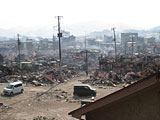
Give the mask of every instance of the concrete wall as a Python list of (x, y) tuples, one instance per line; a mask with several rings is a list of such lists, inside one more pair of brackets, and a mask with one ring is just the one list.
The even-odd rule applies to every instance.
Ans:
[(152, 86), (140, 92), (136, 93), (135, 94), (122, 99), (123, 100), (117, 101), (119, 102), (112, 103), (109, 105), (104, 106), (104, 107), (91, 112), (86, 115), (86, 120), (160, 120), (160, 85), (157, 84), (157, 85)]

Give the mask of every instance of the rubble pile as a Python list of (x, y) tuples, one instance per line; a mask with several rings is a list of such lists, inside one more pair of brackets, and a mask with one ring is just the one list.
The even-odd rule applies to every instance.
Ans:
[(76, 101), (72, 98), (72, 94), (69, 93), (61, 89), (55, 89), (54, 91), (46, 92), (45, 94), (41, 95), (40, 94), (42, 93), (37, 93), (37, 95), (36, 100), (41, 101), (50, 100), (63, 101), (71, 103), (76, 102), (80, 102), (78, 100)]
[(69, 93), (65, 91), (60, 89), (57, 89), (52, 92), (47, 92), (44, 97), (43, 95), (41, 99), (51, 99), (56, 98), (57, 101), (65, 100), (66, 102), (70, 100), (69, 99), (68, 97), (72, 95), (70, 94)]
[[(39, 101), (54, 100), (61, 102), (75, 103), (79, 103), (83, 100), (86, 100), (87, 97), (82, 97), (74, 96), (70, 93), (64, 90), (60, 89), (54, 89), (56, 90), (46, 92), (44, 93), (38, 93), (36, 94), (36, 98), (33, 100)], [(87, 98), (90, 99), (90, 97)]]
[(11, 107), (6, 106), (2, 103), (0, 103), (0, 113), (5, 111)]
[[(80, 70), (83, 70), (84, 68), (86, 56), (86, 51), (82, 49), (77, 49), (79, 50), (67, 50), (63, 51), (63, 55), (64, 54), (62, 59), (62, 63), (67, 65), (69, 67), (73, 67)], [(87, 50), (88, 61), (89, 71), (96, 70), (98, 66), (98, 61), (99, 51), (97, 50)]]
[(155, 60), (150, 64), (146, 67), (144, 71), (142, 71), (142, 75), (145, 76), (147, 76), (155, 73), (160, 71), (160, 61), (157, 59)]
[(53, 117), (54, 118), (49, 118), (45, 116), (38, 116), (32, 119), (35, 120), (57, 120), (57, 119)]
[[(25, 54), (20, 54), (20, 64), (18, 58), (18, 56), (16, 57), (4, 57), (5, 61), (3, 62), (3, 66), (0, 66), (0, 82), (8, 82), (20, 80), (24, 82), (22, 83), (29, 84), (33, 84), (37, 86), (49, 84), (63, 83), (76, 76), (78, 76), (78, 72), (79, 73), (84, 70), (85, 63), (86, 51), (82, 49), (66, 49), (68, 50), (63, 50), (63, 54), (61, 63), (62, 67), (60, 72), (59, 64), (59, 60), (57, 56), (48, 54), (45, 52), (39, 52), (34, 55), (30, 56), (29, 56)], [(95, 50), (89, 50), (87, 51), (88, 55), (88, 62), (89, 70), (91, 71), (96, 69), (98, 64), (98, 59), (99, 51)]]
[(94, 72), (90, 75), (90, 79), (83, 81), (83, 83), (89, 83), (93, 85), (100, 85), (111, 86), (115, 86), (121, 83), (130, 84), (131, 84), (137, 81), (142, 78), (157, 72), (160, 70), (160, 66), (159, 57), (155, 56), (139, 57), (139, 56), (135, 58), (120, 58), (115, 61), (115, 59), (111, 58), (112, 59), (106, 58), (100, 58), (99, 61), (100, 68)]
[(94, 73), (90, 75), (90, 79), (83, 81), (83, 83), (89, 83), (93, 85), (98, 85), (111, 86), (115, 86), (121, 83), (130, 83), (131, 81), (134, 82), (141, 77), (137, 74), (133, 72), (130, 72), (128, 73), (124, 76), (123, 77), (119, 75), (112, 71), (108, 72), (101, 71), (97, 71), (95, 72)]
[(50, 84), (61, 83), (62, 83), (68, 80), (73, 77), (78, 76), (78, 74), (74, 69), (72, 70), (67, 68), (63, 68), (62, 71), (62, 75), (60, 78), (60, 70), (55, 69), (43, 71), (44, 72), (38, 72), (24, 73), (26, 72), (22, 73), (17, 73), (13, 75), (8, 75), (4, 77), (1, 78), (1, 81), (11, 82), (19, 80), (26, 84), (33, 84), (37, 86)]

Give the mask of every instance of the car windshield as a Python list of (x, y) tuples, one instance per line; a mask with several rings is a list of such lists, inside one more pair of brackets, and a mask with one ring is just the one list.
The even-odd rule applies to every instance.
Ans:
[(12, 87), (14, 86), (9, 84), (6, 88), (10, 89), (14, 88)]

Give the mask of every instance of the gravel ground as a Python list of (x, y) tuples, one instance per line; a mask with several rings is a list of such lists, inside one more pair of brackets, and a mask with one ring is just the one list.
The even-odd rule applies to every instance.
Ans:
[[(32, 119), (38, 116), (45, 116), (49, 118), (56, 118), (56, 120), (77, 120), (72, 117), (68, 115), (69, 112), (76, 109), (80, 107), (80, 101), (86, 99), (90, 99), (92, 98), (74, 99), (73, 96), (73, 88), (74, 84), (81, 83), (80, 81), (83, 80), (87, 79), (87, 77), (83, 76), (79, 77), (76, 77), (72, 79), (65, 83), (60, 84), (56, 86), (52, 87), (50, 91), (51, 86), (38, 86), (28, 85), (24, 87), (24, 93), (20, 94), (17, 94), (11, 97), (1, 95), (0, 98), (0, 103), (2, 103), (8, 107), (6, 108), (0, 108), (0, 120), (34, 120)], [(122, 88), (121, 86), (115, 87), (106, 87), (108, 86), (103, 87), (95, 86), (91, 86), (97, 89), (97, 95), (94, 100), (96, 100)], [(3, 89), (7, 84), (5, 83), (0, 83), (0, 93), (4, 92), (3, 91)], [(45, 91), (49, 90), (47, 93)]]

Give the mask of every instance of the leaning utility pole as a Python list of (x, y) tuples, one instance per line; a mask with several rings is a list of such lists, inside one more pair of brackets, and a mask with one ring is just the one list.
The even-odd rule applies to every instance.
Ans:
[(19, 34), (17, 34), (17, 42), (19, 54), (18, 57), (19, 68), (20, 70), (20, 43)]
[(117, 53), (116, 42), (116, 37), (115, 32), (115, 28), (112, 28), (114, 36), (114, 39), (113, 39), (115, 43), (115, 61), (117, 57)]
[(62, 33), (60, 31), (60, 18), (63, 16), (57, 16), (58, 20), (58, 32), (57, 36), (59, 39), (59, 63), (60, 73), (60, 77), (62, 75), (61, 72), (62, 72), (61, 69), (61, 39), (60, 38), (62, 37)]

